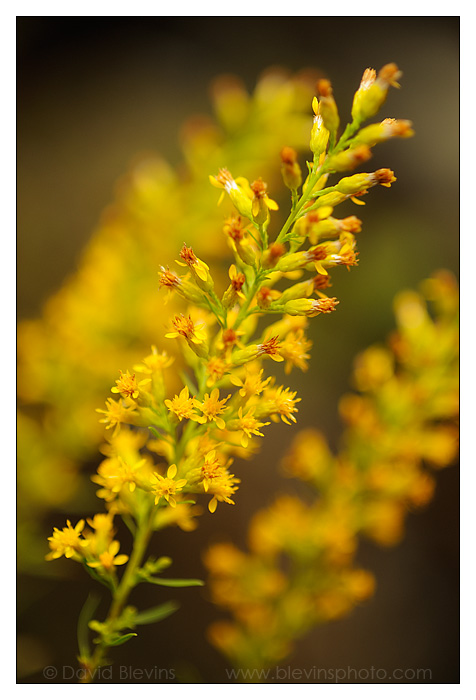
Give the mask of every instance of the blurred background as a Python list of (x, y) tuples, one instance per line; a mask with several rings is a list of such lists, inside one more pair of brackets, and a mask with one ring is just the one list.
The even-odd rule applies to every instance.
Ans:
[[(341, 428), (337, 411), (338, 398), (348, 389), (353, 356), (371, 343), (383, 341), (394, 326), (391, 300), (403, 287), (413, 287), (439, 267), (459, 272), (459, 17), (23, 17), (17, 19), (18, 231), (18, 319), (37, 318), (45, 301), (76, 268), (84, 247), (115, 194), (117, 183), (141, 152), (161, 154), (173, 167), (181, 166), (180, 125), (192, 114), (210, 114), (210, 82), (221, 74), (236, 74), (251, 92), (263, 71), (277, 65), (292, 73), (310, 68), (331, 79), (342, 121), (364, 69), (394, 61), (403, 70), (402, 91), (392, 90), (381, 115), (412, 119), (416, 133), (414, 139), (377, 146), (371, 168), (390, 167), (399, 179), (390, 190), (379, 189), (357, 213), (365, 223), (359, 238), (360, 266), (335, 275), (334, 286), (340, 302), (338, 312), (314, 324), (312, 368), (305, 375), (293, 374), (291, 384), (301, 397), (299, 427), (318, 426), (336, 446)], [(454, 467), (439, 473), (435, 499), (423, 513), (409, 515), (405, 541), (388, 551), (363, 543), (357, 560), (377, 576), (376, 596), (348, 617), (319, 628), (300, 643), (289, 665), (303, 668), (430, 668), (433, 683), (457, 683), (459, 675), (459, 634), (458, 471)], [(44, 682), (41, 670), (45, 665), (75, 665), (77, 616), (90, 586), (85, 572), (67, 569), (60, 580), (29, 572), (19, 578), (19, 681)], [(205, 640), (205, 627), (221, 613), (208, 601), (206, 590), (179, 590), (180, 611), (160, 625), (144, 627), (136, 648), (131, 643), (115, 651), (118, 664), (179, 669), (183, 682), (225, 683), (227, 663)], [(214, 517), (203, 517), (196, 533), (172, 532), (164, 553), (173, 556), (176, 576), (204, 576), (200, 552), (219, 532), (243, 546), (250, 514), (273, 499), (268, 477), (291, 438), (291, 432), (270, 425), (260, 458), (243, 466), (242, 483), (235, 508), (219, 508)], [(142, 608), (156, 603), (156, 591), (143, 590)], [(290, 488), (288, 481), (275, 477), (276, 490)], [(59, 518), (52, 513), (51, 524), (60, 525)]]

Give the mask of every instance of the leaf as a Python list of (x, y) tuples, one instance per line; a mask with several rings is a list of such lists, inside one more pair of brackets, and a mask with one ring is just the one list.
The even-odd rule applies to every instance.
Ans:
[(146, 580), (151, 583), (164, 586), (173, 587), (203, 586), (204, 582), (198, 579), (167, 579), (152, 577), (148, 577)]
[(84, 567), (92, 578), (97, 581), (111, 590), (114, 590), (112, 582), (108, 580), (101, 576), (95, 568), (91, 567), (84, 563)]
[(110, 641), (108, 639), (107, 644), (109, 646), (118, 646), (123, 644), (133, 637), (139, 636), (135, 633), (128, 633)]
[(81, 657), (88, 658), (90, 654), (89, 644), (88, 625), (97, 608), (101, 597), (96, 593), (90, 593), (87, 598), (82, 608), (78, 618), (77, 634), (78, 648)]
[(160, 433), (159, 432), (154, 426), (150, 425), (149, 424), (148, 428), (153, 435), (158, 439), (160, 440), (164, 439), (164, 435)]
[(198, 389), (192, 380), (185, 372), (181, 371), (180, 370), (179, 375), (179, 376), (184, 385), (184, 386), (188, 387), (190, 394), (193, 396), (199, 393)]
[(180, 606), (176, 601), (169, 601), (168, 602), (140, 612), (135, 615), (134, 622), (135, 624), (140, 625), (154, 623), (166, 618), (178, 610)]

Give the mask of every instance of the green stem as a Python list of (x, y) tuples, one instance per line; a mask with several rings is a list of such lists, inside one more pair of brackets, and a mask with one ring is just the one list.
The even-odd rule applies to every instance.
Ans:
[[(139, 524), (133, 546), (132, 552), (125, 571), (115, 592), (113, 598), (105, 623), (110, 623), (117, 619), (121, 613), (126, 603), (130, 593), (136, 584), (136, 572), (142, 562), (153, 531), (153, 523), (155, 512), (153, 504), (147, 516), (143, 518), (142, 523)], [(100, 642), (97, 646), (90, 660), (83, 682), (87, 683), (93, 681), (95, 671), (104, 663), (106, 654), (108, 647), (104, 642)]]
[(233, 330), (237, 330), (246, 316), (248, 311), (249, 306), (254, 296), (258, 290), (260, 286), (261, 282), (261, 275), (255, 273), (255, 279), (248, 292), (246, 296), (245, 302), (243, 303), (233, 326)]

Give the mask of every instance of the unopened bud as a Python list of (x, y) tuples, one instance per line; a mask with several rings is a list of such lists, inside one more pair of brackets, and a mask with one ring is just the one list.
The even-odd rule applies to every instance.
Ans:
[(379, 73), (377, 78), (375, 70), (369, 68), (365, 70), (359, 88), (355, 93), (352, 108), (352, 117), (354, 121), (361, 123), (375, 115), (380, 109), (386, 99), (390, 85), (400, 87), (396, 81), (402, 75), (395, 63), (385, 64)]
[(325, 127), (323, 119), (320, 113), (320, 104), (315, 96), (312, 103), (313, 110), (315, 114), (311, 131), (310, 149), (314, 154), (315, 157), (319, 157), (321, 153), (326, 151), (330, 135), (328, 129)]
[(264, 309), (269, 308), (272, 303), (281, 297), (281, 293), (280, 292), (267, 287), (261, 287), (256, 296), (257, 303), (259, 307)]
[(407, 120), (386, 119), (378, 124), (372, 124), (362, 129), (353, 140), (352, 144), (364, 144), (368, 146), (372, 146), (392, 138), (408, 138), (413, 136), (415, 131), (411, 128), (412, 122)]
[(329, 298), (325, 298), (316, 300), (310, 299), (299, 299), (290, 301), (284, 305), (284, 312), (293, 316), (305, 316), (312, 317), (322, 313), (329, 313), (335, 310), (336, 305), (340, 302), (335, 298)]
[(275, 266), (278, 261), (286, 252), (286, 248), (283, 244), (275, 242), (264, 252), (262, 262), (262, 266), (267, 269), (275, 267)]
[(292, 147), (284, 147), (281, 151), (281, 159), (282, 163), (281, 167), (281, 171), (284, 183), (290, 190), (295, 191), (302, 185), (302, 172), (298, 162), (297, 161), (297, 153)]
[(361, 145), (339, 153), (328, 160), (327, 167), (329, 171), (334, 171), (339, 172), (352, 170), (362, 163), (367, 161), (372, 157), (372, 153), (370, 149), (367, 145)]
[(314, 285), (312, 279), (294, 284), (283, 292), (280, 298), (280, 302), (284, 304), (289, 301), (309, 297), (313, 293), (314, 289)]
[(325, 126), (329, 132), (335, 134), (338, 129), (340, 121), (336, 104), (332, 92), (332, 86), (329, 80), (326, 79), (322, 79), (317, 82), (317, 88), (320, 95), (319, 106), (320, 104), (320, 112)]

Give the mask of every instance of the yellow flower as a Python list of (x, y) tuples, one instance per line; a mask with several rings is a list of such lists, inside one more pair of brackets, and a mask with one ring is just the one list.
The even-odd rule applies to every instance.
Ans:
[(174, 330), (166, 334), (165, 337), (170, 338), (175, 338), (181, 336), (195, 343), (203, 343), (207, 338), (206, 332), (203, 330), (204, 324), (202, 323), (196, 324), (192, 321), (191, 316), (186, 317), (182, 314), (179, 316), (175, 316), (172, 322)]
[(229, 370), (229, 366), (222, 358), (218, 357), (211, 357), (206, 365), (207, 373), (208, 377), (207, 382), (208, 387), (212, 386), (218, 381), (223, 378), (224, 374)]
[(314, 114), (313, 123), (311, 131), (310, 150), (314, 153), (314, 157), (317, 158), (326, 151), (330, 135), (329, 131), (324, 124), (324, 121), (320, 112), (320, 104), (317, 98), (314, 96), (312, 103), (312, 107)]
[(203, 486), (204, 490), (213, 494), (208, 506), (210, 512), (214, 513), (217, 507), (219, 501), (234, 505), (234, 501), (230, 498), (238, 488), (237, 484), (241, 481), (233, 475), (229, 473), (226, 466), (221, 465), (216, 455), (216, 451), (212, 450), (206, 456), (204, 462), (199, 471), (199, 481)]
[(54, 528), (52, 537), (48, 538), (50, 548), (52, 551), (45, 556), (46, 560), (50, 560), (58, 558), (64, 555), (67, 558), (82, 556), (82, 549), (89, 544), (87, 541), (81, 538), (81, 533), (86, 522), (82, 518), (73, 529), (70, 520), (66, 520), (67, 526), (61, 530)]
[(253, 194), (252, 205), (252, 212), (254, 220), (259, 224), (264, 224), (268, 218), (269, 214), (269, 209), (274, 210), (278, 210), (278, 206), (276, 202), (268, 197), (266, 189), (267, 185), (263, 182), (261, 178), (259, 178), (251, 184), (251, 189)]
[(200, 423), (204, 423), (208, 421), (214, 421), (216, 424), (219, 429), (225, 429), (225, 421), (220, 416), (229, 408), (224, 406), (224, 405), (231, 395), (228, 395), (225, 399), (219, 400), (219, 388), (214, 388), (210, 394), (205, 393), (203, 402), (193, 399), (194, 405), (201, 410), (204, 415), (196, 420)]
[(241, 397), (245, 398), (246, 396), (250, 397), (256, 395), (260, 395), (264, 389), (269, 383), (271, 381), (271, 377), (269, 377), (263, 381), (262, 377), (264, 370), (260, 369), (258, 372), (258, 367), (252, 363), (251, 368), (249, 364), (246, 367), (246, 374), (243, 380), (238, 376), (233, 374), (230, 376), (230, 380), (233, 385), (241, 387), (239, 393)]
[(194, 407), (196, 403), (194, 398), (189, 396), (189, 391), (188, 387), (184, 387), (178, 396), (177, 394), (172, 400), (166, 399), (164, 403), (170, 412), (175, 414), (179, 420), (187, 419), (200, 422), (198, 416), (194, 411)]
[(125, 374), (120, 370), (120, 378), (116, 382), (116, 386), (110, 390), (114, 393), (120, 393), (123, 397), (135, 400), (139, 397), (140, 387), (150, 382), (149, 378), (142, 380), (139, 383), (135, 378), (135, 374), (130, 375), (129, 370)]
[(106, 401), (106, 410), (102, 409), (96, 409), (97, 412), (105, 414), (105, 417), (100, 419), (99, 422), (106, 424), (106, 429), (114, 428), (113, 435), (117, 434), (121, 423), (125, 423), (134, 424), (134, 418), (138, 416), (135, 410), (135, 405), (126, 405), (121, 401), (115, 401), (109, 397)]
[(200, 357), (204, 357), (208, 356), (207, 335), (205, 328), (205, 324), (202, 322), (195, 324), (190, 315), (186, 318), (182, 313), (174, 318), (172, 322), (173, 330), (164, 335), (167, 338), (176, 338), (181, 336), (185, 338), (190, 348)]
[(124, 565), (129, 559), (128, 555), (122, 554), (118, 554), (120, 547), (120, 543), (115, 539), (104, 552), (100, 553), (97, 561), (87, 562), (87, 565), (92, 568), (97, 568), (101, 567), (110, 572), (114, 570), (115, 566)]
[(151, 354), (144, 358), (141, 364), (136, 365), (132, 368), (136, 371), (146, 374), (152, 374), (168, 367), (173, 363), (175, 358), (169, 357), (165, 351), (159, 354), (156, 346), (151, 346)]
[(138, 482), (138, 473), (147, 461), (145, 458), (141, 459), (133, 464), (128, 464), (119, 456), (104, 460), (98, 468), (98, 475), (91, 477), (92, 481), (104, 487), (104, 490), (98, 491), (97, 495), (108, 501), (114, 499), (121, 490), (123, 486), (127, 484), (131, 493), (134, 491)]
[(275, 361), (280, 362), (284, 360), (280, 352), (281, 347), (278, 341), (278, 336), (275, 336), (258, 345), (258, 356), (266, 354), (270, 357)]
[(88, 553), (95, 556), (107, 549), (113, 538), (114, 531), (113, 524), (113, 514), (109, 512), (110, 513), (101, 513), (95, 514), (93, 518), (88, 518), (87, 523), (95, 531), (84, 531), (84, 537), (89, 542)]
[[(217, 176), (209, 176), (210, 182), (214, 187), (220, 188), (227, 192), (239, 213), (249, 219), (252, 219), (252, 200), (253, 194), (250, 190), (248, 182), (245, 178), (238, 178), (234, 179), (230, 172), (226, 168), (221, 168)], [(224, 192), (218, 201), (219, 205), (223, 198)]]
[(180, 256), (183, 262), (176, 260), (177, 264), (185, 267), (189, 267), (199, 287), (205, 291), (210, 291), (214, 286), (212, 278), (209, 271), (209, 266), (203, 261), (196, 256), (191, 247), (189, 247), (184, 244), (180, 252)]
[(401, 77), (401, 72), (393, 62), (382, 67), (377, 77), (375, 69), (367, 68), (364, 72), (360, 85), (354, 96), (351, 114), (354, 121), (360, 123), (373, 116), (377, 113), (385, 101), (390, 86), (399, 87), (397, 80)]
[(177, 473), (177, 468), (175, 464), (169, 466), (166, 477), (164, 477), (155, 472), (151, 477), (152, 491), (155, 495), (155, 504), (157, 505), (163, 496), (170, 506), (175, 508), (177, 504), (174, 495), (179, 491), (181, 491), (187, 482), (186, 478), (175, 481), (175, 477)]
[(203, 464), (200, 469), (200, 475), (199, 480), (202, 484), (206, 493), (209, 489), (214, 480), (224, 475), (226, 471), (224, 467), (220, 463), (216, 455), (216, 450), (211, 450), (206, 456)]
[(297, 392), (293, 392), (288, 388), (280, 387), (278, 388), (267, 388), (263, 396), (262, 402), (259, 407), (260, 415), (270, 415), (274, 421), (278, 421), (277, 414), (281, 416), (281, 420), (291, 426), (290, 421), (297, 422), (294, 415), (298, 410), (294, 404), (302, 400), (299, 398), (295, 398)]
[(241, 290), (245, 281), (245, 276), (242, 272), (238, 272), (236, 267), (233, 263), (229, 269), (229, 276), (231, 283), (225, 292), (222, 299), (222, 305), (227, 309), (231, 308), (238, 302), (238, 298), (244, 300), (245, 297)]
[(285, 361), (285, 365), (284, 369), (286, 374), (290, 373), (294, 366), (304, 371), (308, 370), (308, 365), (307, 361), (310, 357), (307, 351), (312, 347), (312, 341), (307, 339), (302, 329), (299, 329), (295, 332), (291, 331), (282, 342), (280, 352)]
[(253, 435), (260, 436), (264, 436), (259, 430), (259, 428), (269, 425), (269, 422), (265, 423), (259, 421), (254, 417), (255, 407), (251, 407), (245, 415), (243, 415), (243, 407), (240, 407), (238, 411), (238, 419), (229, 424), (229, 428), (233, 430), (234, 429), (242, 431), (241, 441), (241, 445), (246, 448), (248, 445), (249, 440)]

